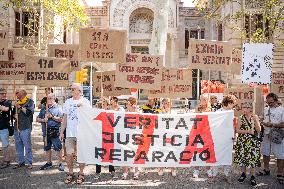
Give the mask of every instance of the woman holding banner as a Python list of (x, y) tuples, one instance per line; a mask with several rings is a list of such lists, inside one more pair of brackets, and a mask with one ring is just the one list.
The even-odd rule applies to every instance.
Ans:
[[(139, 109), (137, 107), (137, 100), (135, 98), (131, 97), (129, 97), (126, 103), (126, 110), (124, 111), (129, 112), (139, 112)], [(123, 168), (124, 172), (122, 177), (124, 180), (128, 178), (127, 177), (129, 172), (129, 167), (125, 167)], [(133, 168), (135, 169), (134, 174), (134, 180), (138, 180), (140, 172), (139, 173), (139, 168), (137, 167)]]
[[(161, 114), (170, 114), (171, 112), (171, 102), (169, 98), (166, 98), (162, 100), (161, 105), (162, 103), (161, 108)], [(171, 168), (171, 173), (174, 178), (177, 174), (177, 172), (175, 168)], [(159, 176), (162, 176), (164, 172), (163, 168), (159, 168), (158, 173)]]
[(236, 131), (239, 135), (238, 136), (236, 145), (234, 147), (235, 152), (234, 163), (240, 166), (242, 170), (242, 174), (238, 180), (241, 184), (246, 178), (246, 168), (250, 169), (251, 176), (250, 180), (252, 187), (257, 185), (255, 178), (255, 167), (259, 167), (261, 164), (260, 158), (261, 158), (260, 152), (260, 148), (261, 144), (259, 139), (258, 139), (257, 135), (261, 130), (259, 119), (257, 115), (253, 114), (253, 107), (252, 103), (245, 103), (243, 106), (243, 110), (244, 114), (240, 116), (240, 120), (237, 125)]
[[(207, 96), (201, 95), (200, 96), (200, 102), (197, 106), (195, 110), (195, 113), (210, 112), (211, 112), (211, 108), (210, 103)], [(198, 178), (199, 176), (199, 168), (197, 165), (193, 171), (193, 178)]]

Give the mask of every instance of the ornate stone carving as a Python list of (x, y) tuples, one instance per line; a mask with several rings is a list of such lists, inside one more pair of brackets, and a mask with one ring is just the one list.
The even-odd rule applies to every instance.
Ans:
[(129, 27), (130, 33), (152, 33), (153, 29), (153, 24), (154, 16), (153, 12), (149, 9), (145, 8), (139, 8), (132, 12), (132, 13), (129, 19), (130, 19), (130, 25)]
[(168, 15), (168, 27), (170, 28), (174, 28), (174, 16), (173, 12), (171, 8), (169, 8)]
[(97, 7), (90, 7), (86, 8), (87, 15), (91, 17), (94, 16), (107, 16), (108, 14), (108, 7), (106, 6), (99, 7), (99, 6)]

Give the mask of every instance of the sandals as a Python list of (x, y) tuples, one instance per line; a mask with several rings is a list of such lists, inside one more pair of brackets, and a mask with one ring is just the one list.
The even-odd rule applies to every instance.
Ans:
[(268, 171), (264, 169), (264, 170), (258, 172), (257, 175), (258, 176), (269, 176), (270, 174), (270, 170), (268, 170)]
[(77, 179), (76, 183), (79, 184), (83, 183), (85, 180), (85, 178), (84, 174), (79, 174), (78, 178)]
[(72, 174), (68, 173), (66, 178), (64, 182), (65, 184), (69, 184), (73, 182), (75, 178), (74, 173)]
[(277, 179), (280, 184), (284, 184), (284, 176), (280, 175), (277, 175)]
[(246, 174), (243, 172), (238, 180), (238, 182), (243, 183), (246, 178)]
[(6, 168), (10, 166), (10, 161), (3, 161), (2, 165), (1, 163), (0, 169), (2, 169)]

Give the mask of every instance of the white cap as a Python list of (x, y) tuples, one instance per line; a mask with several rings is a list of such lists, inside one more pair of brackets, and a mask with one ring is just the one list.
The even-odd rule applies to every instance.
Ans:
[(73, 83), (71, 86), (71, 90), (72, 88), (77, 89), (82, 92), (83, 92), (83, 88), (80, 83)]

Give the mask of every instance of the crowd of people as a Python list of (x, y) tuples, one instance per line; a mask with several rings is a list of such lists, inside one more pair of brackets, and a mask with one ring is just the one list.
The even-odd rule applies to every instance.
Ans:
[[(277, 169), (276, 178), (280, 184), (284, 184), (284, 109), (275, 93), (269, 93), (266, 97), (266, 101), (267, 105), (264, 109), (264, 114), (260, 119), (257, 115), (253, 113), (253, 104), (249, 103), (244, 103), (242, 107), (244, 112), (239, 116), (235, 116), (234, 121), (234, 145), (233, 164), (241, 168), (241, 173), (237, 181), (241, 183), (246, 180), (248, 171), (251, 174), (249, 180), (252, 186), (257, 186), (256, 176), (270, 176), (270, 170), (269, 166), (271, 154), (277, 159)], [(76, 161), (77, 141), (77, 132), (80, 127), (77, 114), (78, 108), (82, 106), (87, 106), (91, 107), (90, 102), (82, 96), (83, 90), (81, 85), (77, 83), (73, 83), (71, 87), (72, 97), (66, 100), (61, 108), (51, 88), (46, 88), (46, 96), (37, 107), (41, 110), (36, 118), (36, 122), (40, 123), (42, 127), (42, 139), (44, 143), (44, 150), (46, 154), (46, 163), (40, 167), (40, 170), (45, 170), (53, 167), (52, 158), (52, 148), (56, 153), (58, 162), (58, 169), (62, 171), (66, 170), (67, 176), (64, 181), (66, 184), (73, 183), (80, 184), (85, 181), (85, 177), (84, 172), (85, 164), (79, 163), (80, 172), (76, 177), (73, 170)], [(17, 156), (17, 162), (13, 169), (17, 169), (21, 167), (33, 168), (33, 153), (32, 148), (31, 135), (33, 124), (33, 117), (35, 110), (34, 101), (29, 98), (25, 89), (17, 89), (15, 93), (18, 101), (14, 102), (6, 98), (7, 90), (1, 87), (0, 92), (0, 138), (2, 145), (3, 157), (0, 168), (4, 169), (11, 166), (11, 146), (9, 140), (9, 136), (14, 136)], [(172, 110), (171, 106), (172, 104), (171, 100), (166, 98), (159, 101), (151, 98), (146, 105), (139, 107), (135, 98), (131, 96), (125, 103), (125, 109), (119, 105), (117, 96), (109, 98), (102, 98), (100, 102), (96, 104), (96, 108), (119, 111), (132, 112), (139, 112), (157, 114), (170, 114)], [(237, 98), (232, 95), (224, 96), (222, 102), (219, 103), (216, 96), (207, 96), (201, 95), (199, 103), (193, 112), (199, 113), (206, 112), (233, 110), (237, 102)], [(207, 168), (207, 173), (210, 183), (214, 181), (220, 171), (224, 174), (227, 182), (232, 183), (231, 175), (232, 166), (215, 166)], [(121, 176), (122, 179), (129, 179), (130, 167), (124, 167)], [(109, 165), (109, 171), (114, 179), (119, 178), (114, 166)], [(199, 178), (200, 167), (193, 167), (193, 178)], [(134, 175), (133, 179), (139, 179), (139, 175), (141, 171), (138, 167), (134, 167)], [(101, 169), (101, 165), (96, 165), (96, 174), (95, 179), (100, 179)], [(171, 173), (174, 178), (178, 173), (176, 168), (171, 168)], [(158, 174), (164, 175), (164, 169), (159, 167)], [(64, 159), (67, 165), (67, 171), (64, 166)], [(263, 157), (263, 170), (262, 167), (261, 157)]]

